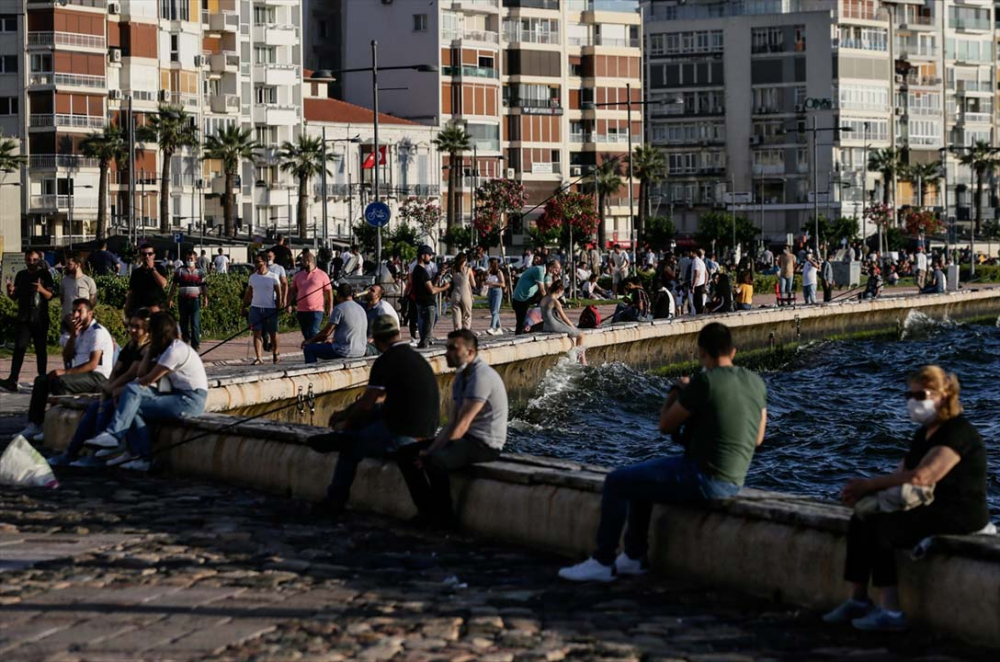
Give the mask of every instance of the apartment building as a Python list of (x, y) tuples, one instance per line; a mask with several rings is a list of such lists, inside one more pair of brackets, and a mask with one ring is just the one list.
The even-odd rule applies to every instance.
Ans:
[[(470, 135), (476, 151), (463, 155), (461, 163), (451, 164), (446, 154), (441, 160), (441, 168), (462, 167), (460, 216), (467, 222), (472, 218), (473, 192), (477, 180), (505, 177), (523, 182), (528, 195), (528, 211), (564, 185), (582, 180), (599, 161), (626, 157), (629, 132), (639, 141), (642, 134), (641, 107), (635, 107), (630, 128), (624, 103), (629, 86), (634, 101), (641, 100), (641, 17), (637, 0), (447, 0), (431, 3), (421, 0), (382, 0), (378, 2), (342, 2), (343, 67), (371, 66), (371, 40), (377, 40), (380, 66), (433, 64), (439, 72), (387, 71), (381, 74), (379, 108), (401, 117), (438, 127), (457, 121)], [(631, 228), (626, 187), (613, 197), (606, 221), (609, 240), (628, 242)], [(372, 102), (370, 77), (365, 74), (345, 74), (341, 83), (345, 100), (367, 106)], [(513, 242), (520, 244), (525, 225), (514, 228)], [(538, 208), (525, 215), (528, 224), (542, 212)]]
[[(193, 118), (202, 140), (230, 123), (250, 128), (264, 148), (257, 159), (243, 164), (238, 195), (238, 228), (253, 233), (291, 215), (294, 185), (289, 175), (279, 172), (275, 156), (279, 144), (296, 136), (302, 124), (301, 47), (301, 8), (297, 0), (21, 0), (26, 21), (21, 50), (26, 53), (21, 82), (19, 135), (30, 158), (22, 185), (25, 208), (25, 241), (57, 245), (93, 238), (98, 202), (98, 162), (81, 155), (80, 141), (111, 122), (127, 129), (129, 106), (139, 127), (164, 104), (181, 107)], [(224, 187), (218, 162), (202, 162), (200, 148), (182, 148), (171, 158), (170, 231), (218, 233), (223, 222), (219, 195)], [(138, 142), (135, 157), (135, 197), (130, 197), (128, 163), (114, 163), (110, 172), (109, 231), (125, 234), (130, 209), (141, 233), (157, 232), (162, 158), (155, 144)]]
[[(657, 192), (657, 202), (670, 208), (681, 232), (694, 232), (698, 217), (710, 210), (733, 209), (757, 222), (767, 240), (779, 241), (806, 228), (816, 209), (825, 216), (860, 216), (867, 203), (882, 200), (884, 187), (895, 189), (896, 207), (921, 204), (918, 186), (908, 181), (885, 182), (865, 169), (866, 155), (876, 148), (897, 147), (909, 163), (937, 162), (945, 145), (967, 146), (980, 139), (997, 145), (997, 37), (993, 3), (982, 0), (743, 0), (739, 2), (652, 0), (646, 1), (647, 98), (669, 102), (661, 108), (651, 107), (647, 127), (650, 141), (666, 152), (671, 174)], [(972, 203), (971, 174), (948, 156), (948, 214), (967, 221)], [(930, 185), (922, 202), (928, 208), (943, 204), (937, 186)], [(996, 200), (984, 200), (991, 210)]]
[[(433, 144), (439, 128), (381, 113), (379, 117), (379, 137), (380, 155), (377, 166), (374, 154), (374, 134), (373, 113), (371, 109), (328, 97), (329, 81), (310, 79), (311, 72), (306, 70), (304, 101), (305, 132), (309, 136), (326, 140), (328, 152), (331, 156), (325, 190), (321, 178), (317, 177), (310, 185), (314, 201), (310, 208), (310, 226), (321, 229), (317, 232), (322, 236), (324, 194), (326, 199), (327, 236), (334, 241), (350, 243), (353, 228), (363, 221), (362, 211), (374, 197), (374, 168), (378, 166), (380, 198), (388, 204), (392, 213), (389, 229), (401, 222), (399, 207), (411, 198), (432, 203), (440, 201), (441, 164), (439, 155)], [(444, 229), (444, 221), (432, 232), (431, 241), (440, 236)]]
[[(21, 0), (0, 0), (0, 137), (20, 140), (22, 133), (22, 93), (20, 72), (24, 67), (24, 26)], [(22, 202), (20, 172), (0, 173), (0, 253), (19, 251), (21, 246), (21, 216)]]

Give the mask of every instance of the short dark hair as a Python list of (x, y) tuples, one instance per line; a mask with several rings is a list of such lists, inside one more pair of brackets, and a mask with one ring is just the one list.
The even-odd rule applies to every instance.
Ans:
[(354, 293), (353, 287), (348, 283), (340, 283), (337, 288), (336, 293), (338, 297), (346, 299), (347, 298), (353, 297)]
[(721, 323), (713, 322), (703, 327), (698, 336), (698, 347), (711, 357), (716, 359), (724, 355), (729, 355), (733, 349), (731, 332), (728, 327)]
[(72, 303), (73, 309), (80, 305), (85, 305), (88, 310), (93, 310), (93, 306), (90, 300), (86, 298), (76, 298)]
[(140, 244), (138, 248), (140, 252), (141, 251), (148, 248), (149, 249), (153, 249), (155, 253), (155, 250), (151, 244), (143, 242), (145, 243)]
[(98, 245), (99, 249), (106, 250), (108, 245), (107, 241), (105, 240), (101, 240)]
[(26, 257), (33, 254), (40, 254), (39, 251), (34, 248), (27, 248), (23, 251), (23, 255)]
[(468, 329), (458, 329), (449, 333), (447, 337), (449, 340), (454, 339), (461, 339), (466, 345), (472, 347), (473, 351), (478, 351), (478, 339), (472, 331)]
[(80, 261), (79, 253), (74, 250), (66, 250), (63, 256), (64, 262), (70, 260), (79, 263)]

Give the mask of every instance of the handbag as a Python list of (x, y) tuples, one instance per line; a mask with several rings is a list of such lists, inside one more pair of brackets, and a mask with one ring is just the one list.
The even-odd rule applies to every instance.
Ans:
[(898, 486), (892, 487), (864, 497), (855, 504), (854, 511), (861, 519), (871, 515), (884, 513), (901, 512), (911, 510), (917, 507), (929, 505), (934, 502), (934, 486), (919, 486), (907, 483)]

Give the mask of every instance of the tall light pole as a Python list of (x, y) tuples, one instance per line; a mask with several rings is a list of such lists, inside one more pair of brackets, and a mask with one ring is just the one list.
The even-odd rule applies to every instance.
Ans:
[(949, 250), (950, 234), (950, 228), (951, 228), (947, 196), (948, 188), (947, 157), (948, 147), (941, 147), (939, 150), (941, 161), (941, 167), (944, 184), (942, 190), (943, 195), (942, 202), (942, 212), (945, 228), (945, 260), (944, 264), (947, 265), (947, 259)]
[(816, 115), (812, 115), (811, 127), (803, 130), (811, 134), (811, 140), (812, 158), (811, 160), (812, 178), (811, 188), (813, 200), (815, 240), (815, 253), (818, 259), (820, 252), (819, 223), (818, 211), (819, 207), (818, 202), (818, 197), (819, 193), (817, 179), (818, 170), (817, 159), (817, 133), (822, 131), (843, 132), (852, 132), (853, 128), (846, 126), (839, 126), (820, 128), (817, 127)]
[[(322, 164), (321, 177), (322, 199), (322, 221), (323, 227), (322, 236), (325, 247), (329, 245), (328, 219), (327, 162), (328, 161), (327, 146), (327, 142), (337, 142), (360, 143), (360, 136), (355, 136), (351, 138), (339, 139), (327, 139), (326, 134), (326, 127), (322, 127)], [(348, 184), (348, 196), (350, 196), (350, 184)]]
[[(863, 122), (863, 153), (862, 176), (862, 217), (863, 227), (862, 236), (863, 248), (867, 243), (867, 193), (868, 153), (869, 146), (868, 143), (868, 137), (869, 121)], [(865, 257), (862, 249), (862, 261)]]

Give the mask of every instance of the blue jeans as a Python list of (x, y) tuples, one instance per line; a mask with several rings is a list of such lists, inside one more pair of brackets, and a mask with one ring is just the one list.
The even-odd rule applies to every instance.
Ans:
[(648, 532), (653, 503), (694, 503), (732, 497), (739, 492), (740, 486), (725, 481), (714, 479), (702, 473), (694, 462), (682, 456), (671, 456), (650, 460), (613, 471), (606, 478), (603, 486), (601, 519), (597, 537), (597, 550), (593, 557), (606, 566), (614, 562), (623, 526), (628, 522), (624, 543), (624, 551), (632, 560), (645, 557), (648, 545)]
[(306, 364), (315, 363), (319, 360), (332, 360), (344, 358), (358, 358), (356, 357), (348, 357), (341, 349), (336, 349), (332, 343), (326, 342), (322, 343), (314, 343), (306, 345), (303, 349), (304, 360)]
[(735, 309), (738, 310), (749, 310), (753, 309), (751, 304), (743, 303), (738, 303), (736, 304), (735, 305)]
[(790, 278), (779, 276), (781, 298), (792, 298), (792, 292), (794, 277)]
[[(80, 421), (72, 439), (65, 452), (66, 457), (75, 459), (78, 455), (83, 446), (85, 441), (92, 438), (107, 428), (116, 410), (115, 402), (109, 399), (93, 402), (89, 405)], [(134, 433), (133, 427), (126, 433), (130, 448), (134, 450), (137, 442), (141, 443)]]
[(150, 453), (152, 449), (145, 420), (167, 421), (197, 416), (204, 412), (207, 390), (182, 391), (178, 390), (163, 394), (150, 387), (141, 386), (137, 380), (127, 385), (120, 395), (114, 415), (105, 431), (119, 439), (134, 425), (135, 437), (134, 450), (143, 455)]
[(435, 304), (424, 305), (417, 303), (418, 317), (419, 346), (425, 347), (433, 341), (433, 330), (436, 319), (437, 310)]
[(803, 296), (805, 304), (816, 304), (816, 284), (811, 285), (803, 285)]
[(322, 311), (298, 311), (296, 314), (302, 335), (305, 340), (315, 337), (319, 332), (324, 315)]
[(488, 301), (490, 308), (491, 318), (490, 329), (501, 329), (500, 316), (500, 311), (503, 295), (502, 289), (498, 287), (489, 288), (488, 295)]
[(187, 343), (197, 350), (200, 344), (201, 327), (200, 322), (201, 303), (200, 299), (196, 297), (192, 298), (180, 297), (178, 301), (179, 320), (181, 329), (182, 339)]
[(382, 419), (378, 419), (368, 425), (357, 430), (329, 433), (337, 437), (338, 457), (331, 483), (327, 491), (327, 499), (338, 506), (346, 504), (349, 498), (350, 490), (355, 478), (358, 465), (364, 458), (382, 458), (418, 441), (414, 438), (394, 435), (388, 429)]

